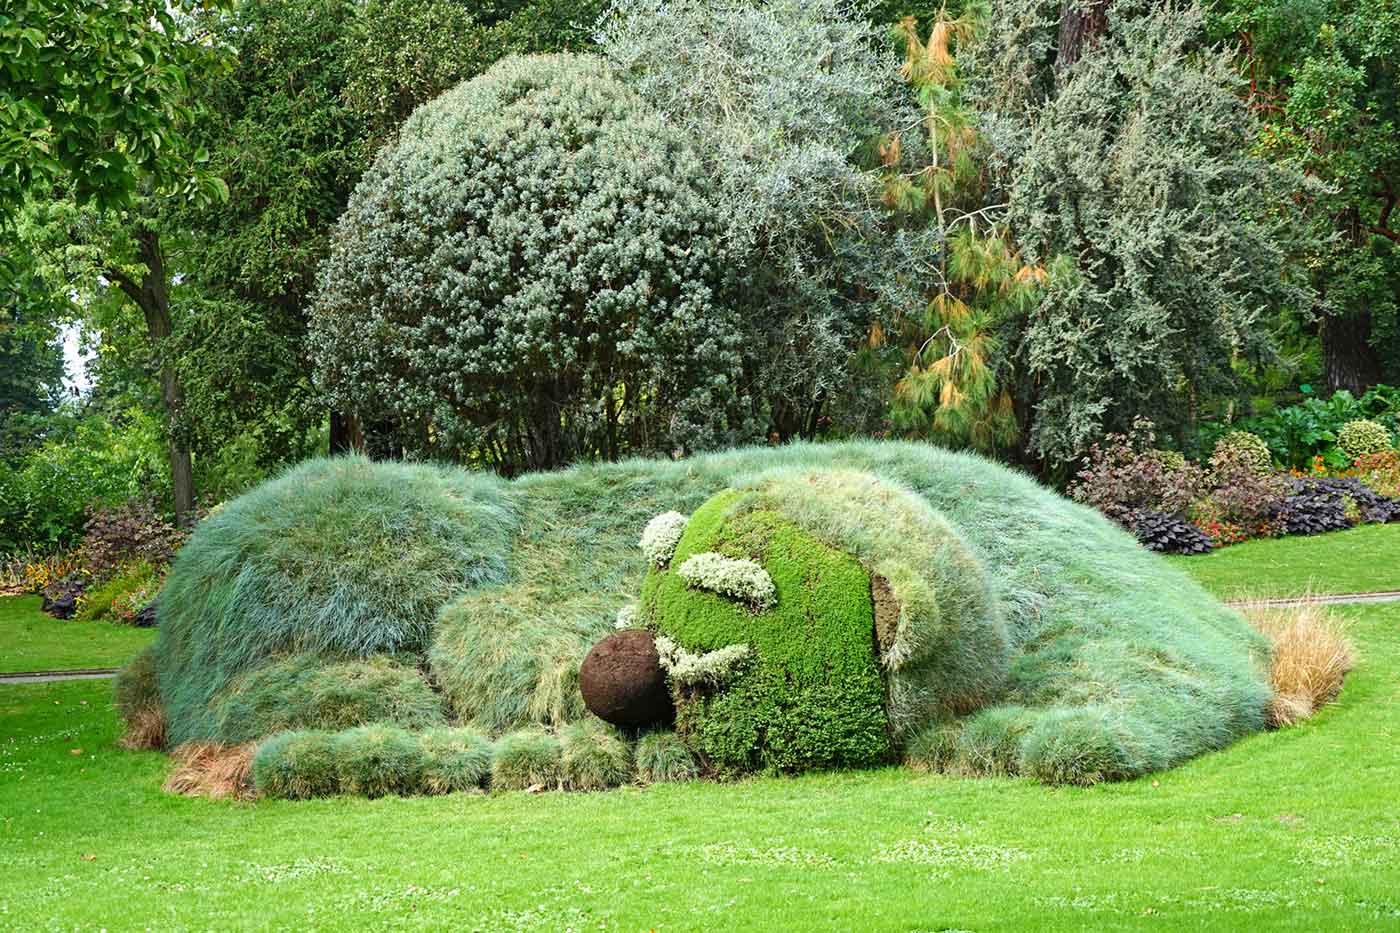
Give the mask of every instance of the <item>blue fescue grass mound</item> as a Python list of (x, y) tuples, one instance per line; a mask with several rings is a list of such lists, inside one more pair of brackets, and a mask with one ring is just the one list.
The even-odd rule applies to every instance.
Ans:
[(500, 481), (493, 477), (420, 465), (376, 464), (361, 458), (311, 461), (237, 499), (203, 522), (177, 557), (159, 601), (160, 632), (156, 648), (160, 687), (170, 741), (233, 739), (220, 733), (210, 702), (241, 673), (293, 654), (321, 655), (330, 661), (385, 653), (422, 654), (441, 606), (462, 591), (505, 578), (507, 541), (515, 523)]
[[(1268, 645), (1240, 617), (1097, 513), (1059, 497), (1019, 473), (980, 458), (916, 444), (863, 442), (738, 450), (679, 461), (628, 461), (523, 477), (510, 483), (453, 470), (340, 460), (311, 463), (235, 502), (201, 526), (177, 561), (160, 603), (162, 632), (156, 659), (169, 732), (174, 740), (221, 739), (209, 703), (236, 675), (292, 653), (421, 655), (453, 721), (495, 736), (517, 729), (556, 730), (586, 717), (577, 690), (577, 667), (590, 646), (610, 631), (618, 610), (638, 599), (647, 571), (637, 538), (651, 517), (672, 510), (688, 515), (722, 490), (752, 488), (773, 471), (856, 471), (916, 495), (985, 572), (985, 595), (1006, 655), (995, 693), (978, 697), (977, 709), (933, 709), (925, 723), (909, 723), (897, 750), (915, 763), (965, 774), (1024, 773), (1052, 782), (1093, 783), (1166, 768), (1261, 728), (1270, 693), (1264, 676)], [(807, 533), (847, 536), (827, 543), (862, 560), (862, 544), (818, 510), (801, 522)], [(865, 522), (887, 521), (873, 500)], [(929, 605), (950, 595), (947, 582)]]

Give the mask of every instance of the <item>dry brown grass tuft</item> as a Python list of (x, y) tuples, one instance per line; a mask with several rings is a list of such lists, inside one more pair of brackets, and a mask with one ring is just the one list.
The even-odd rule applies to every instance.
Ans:
[(156, 750), (163, 749), (165, 745), (165, 717), (163, 709), (159, 706), (145, 706), (133, 712), (126, 721), (126, 729), (119, 742), (121, 747), (133, 750)]
[(205, 742), (191, 742), (177, 747), (172, 755), (177, 764), (162, 787), (165, 791), (188, 796), (201, 796), (213, 799), (233, 798), (241, 799), (253, 796), (251, 766), (257, 743), (234, 745)]
[(1275, 728), (1291, 725), (1308, 718), (1339, 695), (1346, 674), (1355, 666), (1355, 652), (1345, 633), (1344, 623), (1321, 603), (1307, 602), (1291, 607), (1245, 606), (1240, 609), (1247, 620), (1274, 643), (1269, 678), (1275, 694), (1269, 709), (1269, 725)]

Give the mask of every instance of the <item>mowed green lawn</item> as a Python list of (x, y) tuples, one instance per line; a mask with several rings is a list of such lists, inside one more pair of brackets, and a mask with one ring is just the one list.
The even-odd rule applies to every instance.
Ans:
[(0, 598), (0, 673), (112, 667), (120, 667), (154, 639), (156, 631), (102, 622), (81, 622), (54, 619), (39, 612), (41, 596)]
[[(0, 891), (0, 927), (18, 929), (625, 929), (1093, 930), (1130, 929), (1400, 930), (1400, 604), (1347, 607), (1362, 660), (1337, 703), (1301, 727), (1254, 737), (1167, 773), (1125, 784), (1051, 789), (1022, 779), (965, 780), (915, 775), (901, 769), (573, 794), (239, 803), (184, 799), (161, 793), (166, 758), (114, 748), (118, 728), (105, 685), (91, 682), (0, 688), (0, 843), (5, 869)], [(1301, 552), (1326, 539), (1294, 539)]]
[(1289, 537), (1257, 540), (1222, 548), (1206, 555), (1168, 557), (1171, 562), (1193, 574), (1203, 584), (1225, 598), (1260, 596), (1293, 596), (1309, 594), (1340, 594), (1373, 591), (1400, 591), (1400, 522), (1386, 525), (1369, 525), (1308, 538)]

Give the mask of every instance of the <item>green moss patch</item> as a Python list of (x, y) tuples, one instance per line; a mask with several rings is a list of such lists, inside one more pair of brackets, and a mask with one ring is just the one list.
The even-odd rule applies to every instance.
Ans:
[(643, 590), (642, 613), (656, 628), (690, 652), (706, 652), (737, 644), (749, 644), (755, 658), (722, 689), (682, 688), (677, 693), (677, 728), (712, 766), (723, 772), (869, 765), (889, 758), (891, 746), (884, 714), (885, 694), (874, 646), (874, 613), (869, 574), (856, 560), (822, 543), (776, 512), (759, 510), (734, 515), (730, 509), (741, 497), (737, 492), (724, 492), (710, 500), (692, 516), (671, 564), (679, 567), (690, 555), (710, 551), (760, 564), (771, 577), (778, 593), (776, 606), (760, 614), (731, 599), (691, 587), (675, 572), (656, 572), (649, 577)]

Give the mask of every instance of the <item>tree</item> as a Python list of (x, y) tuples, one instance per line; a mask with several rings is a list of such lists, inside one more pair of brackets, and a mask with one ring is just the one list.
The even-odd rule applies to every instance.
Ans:
[(127, 253), (108, 252), (98, 261), (102, 274), (142, 310), (152, 354), (161, 357), (160, 376), (169, 429), (169, 451), (177, 519), (188, 520), (194, 504), (190, 447), (174, 426), (180, 417), (184, 394), (166, 346), (173, 330), (160, 236), (143, 203), (154, 197), (201, 201), (227, 197), (226, 185), (202, 166), (208, 156), (191, 145), (186, 135), (191, 115), (187, 73), (217, 66), (221, 54), (191, 30), (192, 2), (55, 3), (43, 0), (0, 6), (0, 33), (8, 47), (6, 100), (0, 110), (0, 200), (15, 208), (27, 194), (48, 198), (54, 186), (81, 205), (91, 202), (97, 211), (120, 211)]
[(1269, 158), (1297, 160), (1326, 189), (1307, 192), (1311, 211), (1337, 234), (1314, 251), (1308, 262), (1319, 297), (1317, 306), (1298, 309), (1304, 318), (1315, 322), (1323, 346), (1324, 380), (1330, 389), (1344, 388), (1358, 395), (1382, 379), (1400, 379), (1400, 212), (1400, 95), (1396, 91), (1400, 56), (1400, 27), (1391, 5), (1373, 0), (1227, 0), (1219, 5), (1214, 25), (1218, 33), (1239, 41), (1250, 80), (1248, 100), (1267, 128), (1261, 142)]
[(0, 460), (16, 461), (39, 440), (38, 420), (54, 411), (62, 399), (63, 357), (56, 320), (58, 315), (49, 304), (41, 287), (36, 287), (35, 274), (26, 255), (0, 257), (7, 274), (0, 281), (0, 364)]
[(748, 284), (749, 315), (764, 328), (758, 362), (746, 377), (759, 411), (776, 438), (813, 437), (834, 403), (852, 409), (853, 362), (873, 323), (918, 299), (905, 274), (905, 255), (919, 247), (909, 239), (928, 234), (922, 225), (894, 230), (880, 204), (882, 181), (878, 149), (881, 138), (918, 121), (883, 32), (839, 0), (783, 0), (757, 5), (698, 0), (621, 0), (602, 28), (601, 50), (634, 87), (692, 139), (707, 174), (716, 181), (728, 249)]
[(3, 52), (6, 83), (0, 94), (0, 206), (16, 209), (27, 193), (55, 182), (70, 183), (78, 200), (109, 208), (129, 204), (143, 179), (157, 179), (163, 191), (211, 196), (221, 189), (217, 178), (191, 164), (182, 148), (179, 127), (188, 121), (187, 72), (208, 51), (184, 40), (177, 20), (202, 4), (187, 0), (0, 0), (0, 48)]
[(739, 375), (748, 335), (731, 291), (713, 187), (684, 133), (666, 123), (600, 60), (589, 55), (511, 57), (416, 110), (359, 184), (336, 231), (313, 313), (312, 340), (318, 384), (333, 404), (358, 413), (368, 424), (392, 425), (394, 440), (406, 453), (479, 462), (506, 472), (557, 467), (573, 460), (722, 445), (745, 433)]
[(937, 252), (930, 262), (930, 298), (923, 318), (905, 319), (903, 331), (892, 335), (909, 345), (903, 374), (894, 387), (893, 424), (910, 435), (928, 437), (953, 446), (970, 446), (985, 452), (1009, 449), (1021, 432), (1011, 390), (1014, 381), (1013, 336), (1049, 276), (1045, 267), (1024, 264), (1014, 246), (1004, 220), (1006, 205), (987, 203), (988, 172), (977, 152), (981, 146), (974, 113), (965, 101), (955, 56), (956, 46), (972, 42), (979, 24), (974, 14), (953, 19), (943, 12), (933, 20), (927, 41), (921, 40), (916, 20), (907, 17), (897, 31), (907, 50), (902, 73), (925, 108), (929, 163), (916, 173), (888, 171), (884, 199), (897, 210), (918, 216), (937, 231)]
[(1272, 309), (1309, 303), (1311, 291), (1290, 269), (1312, 240), (1290, 197), (1301, 188), (1300, 176), (1255, 154), (1258, 126), (1243, 101), (1228, 53), (1204, 46), (1203, 17), (1199, 7), (1157, 8), (1118, 3), (1108, 10), (1106, 32), (1058, 82), (1053, 77), (1059, 25), (1053, 7), (1037, 0), (1010, 0), (994, 10), (970, 71), (972, 97), (992, 114), (985, 122), (990, 164), (997, 167), (1009, 206), (1007, 223), (1029, 264), (1071, 261), (1074, 271), (1054, 276), (1014, 342), (1018, 379), (1014, 394), (1026, 425), (1028, 452), (1052, 469), (1078, 456), (1102, 432), (1122, 429), (1140, 414), (1180, 433), (1191, 419), (1193, 397), (1233, 390), (1235, 358), (1260, 359), (1270, 350), (1259, 318)]

